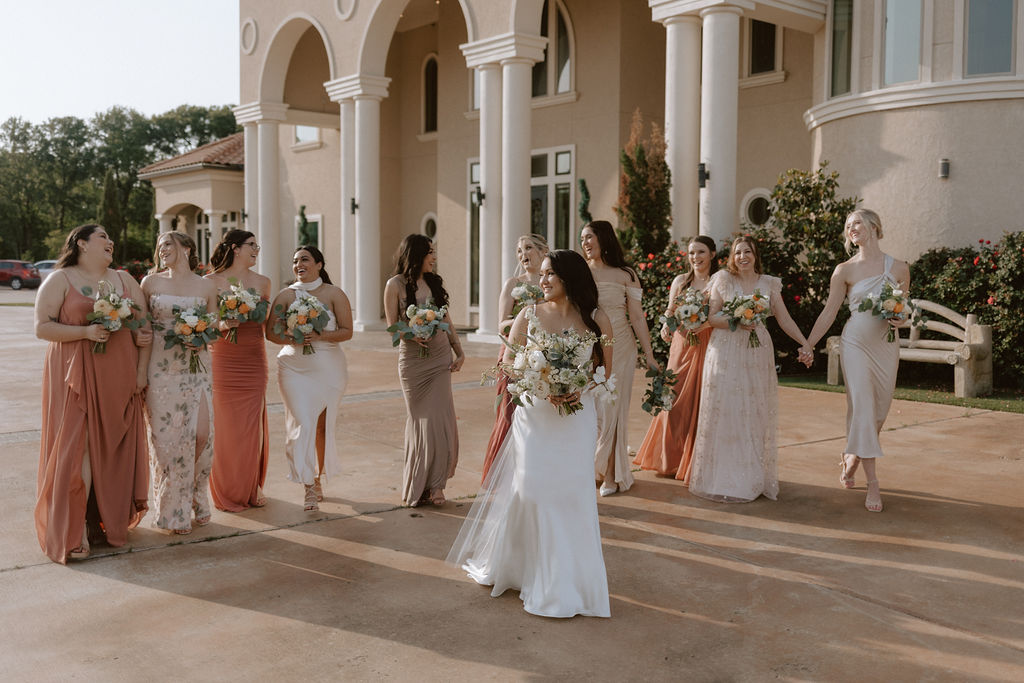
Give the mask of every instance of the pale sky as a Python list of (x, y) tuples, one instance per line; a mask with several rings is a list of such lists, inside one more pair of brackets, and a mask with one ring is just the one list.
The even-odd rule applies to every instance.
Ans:
[(37, 124), (56, 116), (76, 116), (86, 119), (117, 104), (133, 108), (146, 115), (162, 113), (183, 104), (210, 105), (239, 104), (239, 13), (238, 0), (0, 0), (0, 123), (15, 115)]

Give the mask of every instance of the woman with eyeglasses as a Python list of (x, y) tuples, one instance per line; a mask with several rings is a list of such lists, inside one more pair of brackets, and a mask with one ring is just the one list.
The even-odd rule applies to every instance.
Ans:
[[(265, 397), (268, 373), (262, 321), (250, 320), (243, 322), (223, 318), (219, 323), (222, 334), (228, 338), (211, 347), (213, 398), (215, 427), (214, 454), (210, 483), (213, 502), (218, 509), (233, 512), (265, 505), (266, 500), (262, 489), (265, 481), (269, 454), (268, 421)], [(253, 271), (260, 248), (253, 233), (236, 229), (226, 232), (209, 260), (214, 271), (205, 277), (215, 282), (220, 296), (228, 293), (233, 285), (255, 291), (262, 300), (270, 300), (271, 279)], [(227, 335), (234, 328), (235, 335)]]

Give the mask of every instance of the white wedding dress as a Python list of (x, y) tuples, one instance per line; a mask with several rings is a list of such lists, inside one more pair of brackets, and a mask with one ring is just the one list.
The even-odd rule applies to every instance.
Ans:
[[(515, 409), (511, 428), (448, 556), (447, 562), (464, 569), (478, 583), (494, 587), (490, 595), (497, 597), (508, 589), (518, 589), (526, 612), (547, 617), (610, 616), (607, 580), (602, 551), (593, 473), (593, 456), (597, 438), (597, 421), (593, 397), (584, 392), (582, 409), (570, 416), (560, 416), (556, 408), (546, 400)], [(532, 329), (538, 323), (534, 317), (530, 323)]]

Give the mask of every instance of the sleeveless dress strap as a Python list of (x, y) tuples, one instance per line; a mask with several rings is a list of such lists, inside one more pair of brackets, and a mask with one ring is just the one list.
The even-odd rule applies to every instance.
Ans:
[(884, 259), (884, 271), (883, 275), (888, 276), (890, 275), (890, 271), (895, 259), (889, 254), (885, 254)]

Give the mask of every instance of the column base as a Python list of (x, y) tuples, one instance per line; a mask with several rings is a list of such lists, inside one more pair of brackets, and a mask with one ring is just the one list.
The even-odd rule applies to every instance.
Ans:
[(466, 336), (466, 342), (478, 342), (496, 344), (500, 344), (501, 340), (499, 336), (496, 332), (488, 332), (477, 330), (477, 331), (468, 333)]
[(369, 321), (353, 321), (353, 330), (358, 332), (371, 331), (382, 331), (386, 329), (387, 325), (384, 320)]

